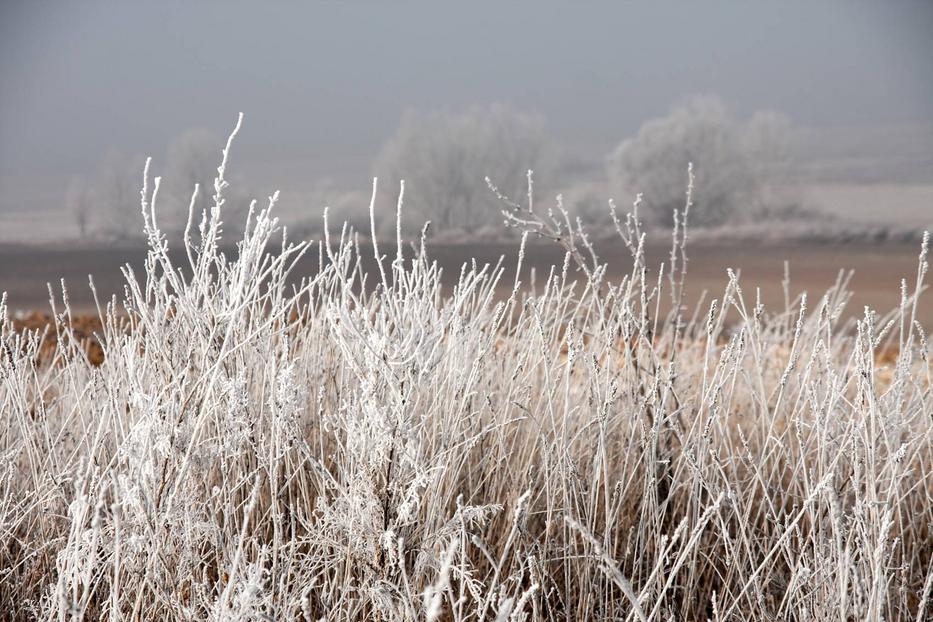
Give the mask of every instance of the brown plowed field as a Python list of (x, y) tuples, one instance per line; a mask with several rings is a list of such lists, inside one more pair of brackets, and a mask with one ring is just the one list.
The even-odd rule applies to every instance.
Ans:
[[(865, 304), (882, 313), (895, 307), (899, 303), (901, 278), (906, 278), (912, 291), (916, 276), (919, 244), (877, 244), (857, 243), (836, 245), (727, 243), (719, 244), (703, 241), (688, 245), (689, 266), (686, 303), (692, 304), (705, 289), (709, 298), (719, 298), (727, 282), (726, 269), (731, 268), (740, 273), (741, 283), (748, 302), (753, 304), (756, 287), (760, 288), (762, 300), (770, 311), (781, 311), (784, 307), (783, 281), (785, 260), (789, 261), (792, 297), (804, 290), (809, 292), (812, 308), (823, 292), (834, 283), (840, 270), (855, 270), (851, 285), (855, 295), (847, 309), (848, 314), (861, 315)], [(0, 247), (0, 291), (8, 292), (8, 306), (13, 311), (49, 311), (47, 283), (51, 283), (60, 296), (60, 279), (64, 278), (73, 310), (77, 313), (95, 313), (95, 307), (87, 276), (92, 274), (102, 305), (113, 295), (123, 299), (123, 279), (119, 266), (129, 263), (140, 276), (145, 253), (143, 249), (102, 247), (70, 250), (26, 247)], [(463, 262), (474, 256), (479, 263), (494, 263), (504, 254), (507, 272), (503, 281), (503, 290), (511, 286), (518, 243), (492, 242), (461, 244), (434, 244), (429, 247), (429, 255), (443, 267), (446, 285), (454, 281)], [(526, 268), (535, 268), (539, 288), (552, 264), (562, 264), (563, 252), (554, 245), (530, 245), (526, 258)], [(604, 243), (597, 248), (609, 265), (610, 278), (617, 279), (631, 267), (631, 261), (622, 245)], [(302, 260), (294, 274), (296, 278), (317, 272), (317, 249), (312, 249)], [(656, 244), (647, 248), (649, 268), (668, 260), (669, 245)], [(921, 298), (919, 318), (926, 326), (933, 326), (933, 295), (926, 293)], [(175, 252), (174, 257), (181, 266), (187, 261), (182, 252)], [(522, 279), (530, 285), (530, 275), (525, 273)]]

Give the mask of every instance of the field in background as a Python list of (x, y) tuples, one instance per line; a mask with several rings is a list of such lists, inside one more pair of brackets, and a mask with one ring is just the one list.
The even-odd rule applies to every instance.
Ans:
[[(686, 304), (691, 308), (707, 290), (707, 300), (719, 298), (728, 281), (727, 269), (732, 268), (740, 273), (743, 285), (750, 294), (760, 286), (762, 299), (769, 311), (784, 311), (784, 260), (789, 264), (791, 301), (802, 291), (807, 291), (812, 301), (835, 283), (840, 271), (855, 271), (850, 284), (854, 294), (845, 314), (862, 316), (865, 304), (882, 314), (897, 306), (900, 296), (900, 279), (905, 278), (912, 283), (916, 273), (919, 244), (893, 243), (878, 244), (856, 243), (840, 245), (719, 243), (697, 240), (688, 244), (689, 272), (685, 293)], [(72, 307), (78, 313), (94, 313), (95, 309), (87, 277), (92, 273), (102, 304), (114, 294), (122, 300), (124, 280), (119, 267), (128, 262), (138, 274), (142, 272), (145, 249), (96, 247), (63, 250), (58, 248), (0, 246), (0, 291), (7, 291), (9, 309), (16, 311), (49, 311), (48, 282), (59, 292), (61, 278), (65, 279)], [(494, 264), (505, 255), (506, 283), (511, 283), (519, 246), (517, 242), (479, 244), (428, 243), (429, 256), (443, 268), (445, 286), (456, 282), (462, 263), (474, 257), (480, 263)], [(525, 265), (534, 268), (539, 285), (551, 266), (563, 263), (563, 251), (551, 244), (529, 245)], [(609, 276), (615, 280), (631, 269), (631, 258), (619, 242), (609, 241), (598, 246), (601, 257), (609, 266)], [(669, 262), (670, 244), (654, 243), (647, 247), (647, 267), (654, 274), (661, 262)], [(318, 271), (317, 251), (313, 248), (297, 265), (293, 277), (308, 276)], [(918, 319), (926, 326), (933, 326), (933, 295), (924, 293)], [(531, 274), (529, 269), (523, 276), (526, 286), (530, 286)], [(172, 254), (181, 260), (181, 251)]]
[[(822, 182), (797, 185), (792, 190), (805, 207), (816, 209), (845, 226), (894, 226), (902, 229), (909, 227), (924, 229), (933, 227), (933, 183), (924, 182), (906, 183), (881, 183)], [(78, 239), (78, 231), (74, 215), (62, 207), (63, 199), (52, 195), (26, 205), (8, 204), (0, 220), (0, 245), (82, 246), (95, 244), (95, 240), (83, 241)], [(293, 191), (284, 194), (277, 212), (288, 226), (315, 224), (325, 204), (313, 183), (297, 184), (286, 179), (281, 182)], [(95, 215), (97, 220), (91, 224), (96, 227), (106, 222), (108, 214)], [(599, 196), (608, 196), (605, 189), (595, 184)], [(779, 233), (781, 223), (777, 221), (775, 227)]]

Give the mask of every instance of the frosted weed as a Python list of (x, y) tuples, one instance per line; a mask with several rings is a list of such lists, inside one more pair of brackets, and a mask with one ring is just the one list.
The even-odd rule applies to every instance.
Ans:
[[(886, 316), (867, 311), (856, 323), (840, 320), (847, 297), (843, 282), (819, 298), (792, 300), (773, 313), (748, 297), (733, 274), (716, 300), (693, 311), (683, 307), (692, 183), (677, 213), (669, 263), (654, 277), (646, 265), (639, 202), (623, 217), (612, 207), (614, 227), (633, 259), (631, 272), (612, 283), (583, 225), (558, 206), (542, 212), (530, 188), (524, 205), (503, 196), (505, 221), (529, 239), (542, 236), (564, 246), (566, 259), (528, 293), (519, 270), (506, 298), (496, 297), (504, 266), (465, 265), (453, 292), (442, 295), (440, 275), (421, 242), (406, 253), (400, 226), (393, 261), (345, 227), (318, 244), (289, 241), (273, 215), (276, 196), (251, 211), (236, 254), (222, 250), (225, 176), (232, 135), (222, 154), (210, 208), (187, 219), (183, 265), (173, 264), (155, 218), (160, 179), (144, 176), (140, 208), (150, 249), (144, 274), (126, 269), (126, 298), (101, 305), (105, 362), (98, 368), (60, 339), (54, 365), (37, 364), (40, 335), (17, 333), (0, 303), (0, 407), (0, 608), (12, 618), (226, 620), (925, 619), (933, 576), (933, 443), (928, 345), (915, 311), (927, 270), (928, 237), (924, 239), (916, 281), (903, 286), (900, 304)], [(309, 250), (321, 256), (322, 269), (293, 288), (287, 284), (299, 258)], [(363, 254), (377, 258), (378, 274), (363, 274)], [(54, 328), (68, 332), (66, 301)]]

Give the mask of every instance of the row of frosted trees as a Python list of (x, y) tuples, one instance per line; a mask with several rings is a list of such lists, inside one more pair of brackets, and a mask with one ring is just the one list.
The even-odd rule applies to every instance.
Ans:
[[(605, 171), (597, 171), (609, 193), (626, 202), (637, 191), (643, 193), (647, 216), (655, 225), (671, 226), (674, 209), (680, 205), (688, 161), (696, 165), (696, 201), (692, 214), (695, 225), (718, 225), (734, 217), (747, 217), (774, 205), (775, 198), (768, 190), (780, 185), (786, 173), (792, 129), (788, 119), (776, 112), (758, 112), (747, 120), (736, 119), (718, 97), (695, 97), (674, 108), (668, 116), (646, 122), (634, 136), (623, 141), (605, 158)], [(436, 229), (471, 233), (497, 223), (501, 205), (484, 181), (489, 176), (506, 196), (521, 196), (525, 190), (527, 169), (535, 169), (538, 182), (569, 187), (581, 173), (561, 158), (549, 140), (543, 117), (519, 112), (503, 105), (473, 108), (457, 113), (406, 113), (395, 133), (384, 145), (374, 165), (375, 173), (388, 183), (406, 176), (410, 219), (415, 223), (430, 220)], [(82, 236), (94, 230), (122, 236), (135, 231), (141, 159), (110, 154), (93, 180), (73, 180), (66, 197)], [(170, 226), (183, 226), (195, 183), (206, 189), (216, 173), (214, 161), (220, 139), (208, 130), (191, 130), (170, 143), (165, 162), (165, 177), (173, 182), (162, 191)], [(593, 212), (605, 214), (603, 188), (595, 192), (576, 192), (565, 198), (570, 209), (578, 212), (599, 205)], [(246, 193), (229, 199), (230, 206), (246, 211), (250, 196)], [(333, 193), (324, 193), (321, 202), (334, 201)], [(194, 199), (198, 204), (208, 199), (206, 191)]]

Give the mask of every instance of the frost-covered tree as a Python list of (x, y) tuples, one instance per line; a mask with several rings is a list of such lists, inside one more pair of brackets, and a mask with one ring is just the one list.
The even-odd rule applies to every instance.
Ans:
[[(204, 128), (194, 128), (185, 131), (170, 142), (166, 154), (165, 170), (166, 186), (163, 190), (163, 206), (167, 206), (167, 227), (181, 230), (185, 225), (191, 208), (194, 221), (192, 225), (196, 229), (201, 213), (213, 204), (214, 180), (217, 175), (217, 160), (225, 143), (219, 134)], [(226, 221), (225, 228), (228, 233), (235, 233), (242, 229), (253, 193), (234, 173), (228, 172), (228, 178), (236, 180), (236, 187), (226, 190), (223, 207)], [(192, 206), (191, 202), (196, 183), (199, 189)]]
[(407, 213), (419, 222), (427, 218), (439, 229), (455, 228), (470, 231), (498, 222), (501, 203), (488, 189), (485, 178), (490, 177), (501, 191), (514, 197), (524, 196), (527, 169), (538, 169), (543, 162), (546, 143), (543, 119), (539, 116), (519, 113), (502, 104), (488, 107), (476, 107), (460, 113), (405, 113), (396, 134), (385, 144), (377, 161), (376, 174), (393, 184), (400, 179), (406, 179), (405, 205)]
[(103, 223), (102, 229), (109, 234), (124, 237), (138, 231), (140, 218), (140, 187), (142, 178), (143, 160), (141, 156), (128, 156), (112, 150), (103, 161), (93, 193), (96, 202), (102, 214), (107, 214), (106, 219)]
[(74, 216), (81, 238), (85, 238), (87, 236), (93, 202), (87, 182), (82, 178), (76, 177), (70, 180), (67, 188), (65, 201), (67, 210)]
[[(160, 224), (168, 231), (182, 230), (187, 221), (195, 185), (200, 186), (192, 208), (193, 226), (196, 230), (202, 212), (213, 204), (214, 180), (218, 172), (216, 162), (224, 146), (223, 139), (207, 129), (190, 129), (175, 138), (169, 144), (164, 162), (153, 161), (154, 169), (164, 171), (165, 184), (160, 187)], [(104, 158), (96, 178), (82, 190), (83, 201), (95, 205), (95, 211), (100, 214), (101, 230), (110, 235), (121, 237), (137, 231), (140, 223), (140, 192), (144, 159), (137, 155), (130, 157), (113, 149)], [(234, 233), (243, 225), (252, 194), (247, 190), (227, 190), (223, 207), (227, 221), (227, 232)], [(70, 189), (66, 198), (69, 205), (74, 205), (79, 199), (77, 185), (74, 190)], [(75, 211), (75, 218), (82, 218), (86, 225), (88, 212), (79, 216)]]
[(609, 177), (617, 191), (642, 192), (651, 221), (666, 226), (672, 225), (674, 210), (684, 208), (688, 163), (693, 162), (696, 175), (690, 220), (697, 225), (718, 225), (739, 214), (746, 215), (763, 206), (765, 190), (773, 180), (779, 179), (786, 162), (790, 123), (782, 114), (771, 112), (756, 113), (749, 122), (736, 121), (718, 97), (702, 96), (692, 98), (675, 108), (669, 116), (645, 122), (635, 137), (623, 141), (609, 157)]
[(170, 205), (169, 210), (177, 224), (186, 221), (192, 194), (196, 183), (200, 188), (194, 207), (197, 215), (210, 204), (212, 192), (213, 181), (217, 174), (216, 161), (223, 144), (222, 138), (209, 130), (197, 128), (188, 130), (175, 138), (169, 145), (166, 156), (167, 201)]

